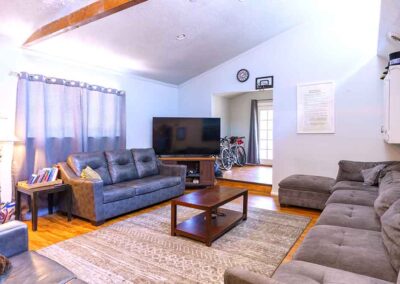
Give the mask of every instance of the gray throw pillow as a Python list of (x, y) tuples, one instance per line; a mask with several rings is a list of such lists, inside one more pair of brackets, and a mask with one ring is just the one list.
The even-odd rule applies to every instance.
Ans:
[(368, 185), (372, 186), (378, 184), (378, 180), (380, 172), (384, 169), (386, 165), (382, 164), (381, 164), (372, 168), (360, 170), (364, 180), (364, 185)]

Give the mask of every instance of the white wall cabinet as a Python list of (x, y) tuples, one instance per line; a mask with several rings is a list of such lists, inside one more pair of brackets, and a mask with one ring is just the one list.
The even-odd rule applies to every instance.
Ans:
[(383, 125), (381, 131), (383, 135), (384, 140), (388, 143), (393, 144), (400, 144), (400, 65), (389, 66), (388, 74), (384, 80), (384, 120)]

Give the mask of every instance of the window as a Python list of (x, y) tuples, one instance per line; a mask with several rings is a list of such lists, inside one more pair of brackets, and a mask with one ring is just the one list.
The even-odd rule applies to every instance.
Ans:
[(272, 164), (273, 156), (273, 106), (272, 101), (259, 101), (258, 106), (259, 131), (259, 148), (260, 162), (263, 164)]

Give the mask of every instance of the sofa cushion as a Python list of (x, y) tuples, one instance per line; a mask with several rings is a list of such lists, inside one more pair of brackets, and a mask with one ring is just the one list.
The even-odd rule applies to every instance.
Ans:
[(273, 276), (273, 279), (279, 281), (279, 283), (302, 284), (346, 284), (350, 283), (359, 284), (387, 284), (392, 283), (386, 281), (354, 273), (332, 268), (308, 262), (294, 260), (288, 263), (281, 265), (276, 271)]
[(154, 149), (150, 148), (146, 149), (132, 149), (133, 156), (137, 170), (139, 178), (147, 177), (148, 176), (157, 175), (159, 174), (159, 170), (157, 164), (157, 158), (155, 154)]
[(336, 180), (337, 182), (344, 181), (353, 181), (364, 182), (364, 179), (362, 175), (361, 171), (365, 169), (369, 169), (374, 167), (380, 164), (384, 164), (387, 165), (393, 163), (391, 162), (365, 162), (351, 161), (341, 160), (338, 165), (339, 165), (338, 175), (337, 176)]
[(175, 186), (180, 184), (181, 182), (181, 178), (176, 176), (167, 176), (157, 175), (155, 176), (151, 176), (136, 180), (135, 179), (135, 183), (136, 195), (140, 195), (150, 193), (161, 189)]
[(76, 278), (73, 273), (56, 262), (35, 252), (25, 252), (10, 258), (12, 266), (8, 273), (0, 277), (0, 283), (42, 283), (66, 283)]
[(77, 176), (81, 176), (82, 170), (88, 166), (98, 173), (102, 179), (104, 185), (108, 185), (112, 183), (104, 153), (105, 152), (93, 152), (89, 153), (83, 153), (73, 154), (68, 157), (67, 163)]
[(132, 181), (123, 182), (110, 185), (104, 187), (103, 190), (103, 203), (106, 203), (113, 202), (130, 198), (135, 197), (136, 193), (135, 183), (133, 179)]
[(383, 193), (384, 192), (391, 187), (390, 185), (394, 183), (400, 183), (400, 171), (388, 171), (381, 179), (379, 185), (379, 193)]
[(349, 204), (332, 203), (327, 205), (317, 221), (316, 225), (330, 225), (344, 227), (377, 231), (381, 231), (381, 226), (380, 222), (379, 217), (375, 212), (374, 208), (372, 207)]
[(394, 161), (386, 165), (386, 166), (380, 173), (380, 179), (381, 179), (389, 172), (395, 171), (400, 172), (400, 162), (398, 161)]
[(282, 180), (279, 184), (279, 187), (283, 188), (292, 189), (298, 189), (304, 191), (308, 191), (325, 193), (329, 193), (331, 189), (335, 182), (335, 180), (331, 178), (319, 176), (305, 175), (292, 175)]
[(392, 282), (395, 282), (397, 278), (397, 273), (390, 264), (390, 259), (383, 242), (382, 237), (380, 232), (327, 225), (320, 225), (312, 228), (295, 254), (294, 259), (318, 264), (348, 271)]
[(378, 192), (378, 187), (376, 186), (372, 186), (363, 184), (363, 182), (353, 181), (341, 181), (339, 182), (338, 182), (332, 187), (331, 192), (333, 192), (339, 190), (366, 190), (376, 192)]
[(116, 151), (109, 151), (105, 152), (106, 157), (111, 178), (113, 183), (117, 183), (132, 180), (138, 178), (138, 174), (131, 151), (129, 150), (120, 150)]
[(374, 202), (378, 196), (378, 193), (373, 191), (351, 190), (336, 190), (338, 191), (334, 191), (327, 201), (325, 205), (332, 203), (352, 204), (357, 205), (369, 206), (373, 207), (374, 206)]
[(377, 215), (381, 216), (388, 210), (391, 205), (400, 199), (400, 172), (389, 172), (382, 180), (379, 186), (379, 195), (375, 201), (374, 205)]
[(384, 214), (381, 219), (382, 225), (382, 232), (383, 242), (390, 256), (391, 263), (394, 269), (399, 272), (400, 270), (400, 200), (397, 200)]

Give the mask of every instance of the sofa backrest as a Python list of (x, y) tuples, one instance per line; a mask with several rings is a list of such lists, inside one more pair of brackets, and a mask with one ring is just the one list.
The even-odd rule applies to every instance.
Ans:
[(112, 183), (117, 183), (131, 180), (139, 178), (138, 172), (133, 158), (132, 150), (118, 150), (116, 151), (106, 151), (105, 154), (108, 166), (109, 173), (111, 177)]
[(391, 264), (398, 273), (400, 270), (400, 199), (393, 203), (390, 207), (384, 214), (381, 218), (382, 228), (382, 234), (383, 242), (386, 248), (389, 255)]
[(76, 175), (80, 176), (83, 169), (89, 166), (99, 174), (103, 181), (104, 185), (108, 185), (159, 174), (158, 161), (153, 148), (145, 148), (143, 149), (119, 150), (103, 152), (78, 153), (70, 155), (67, 160), (67, 163)]
[(377, 198), (374, 203), (374, 207), (377, 214), (381, 216), (386, 212), (393, 203), (400, 199), (400, 171), (391, 171), (386, 173), (384, 177), (381, 180), (379, 184), (379, 194)]
[(133, 159), (134, 159), (138, 174), (139, 178), (155, 175), (159, 174), (159, 169), (157, 163), (157, 158), (155, 152), (153, 148), (148, 148), (146, 149), (132, 149)]
[(76, 175), (81, 176), (82, 170), (88, 166), (98, 173), (102, 179), (104, 185), (112, 184), (111, 176), (110, 176), (104, 152), (90, 152), (88, 153), (82, 153), (72, 154), (68, 157), (67, 162), (69, 166), (74, 172)]
[(381, 164), (390, 165), (396, 163), (396, 162), (389, 161), (379, 162), (360, 162), (354, 161), (340, 160), (338, 166), (339, 164), (338, 176), (337, 174), (336, 182), (345, 181), (352, 181), (363, 182), (364, 180), (361, 171), (365, 169), (369, 169)]

